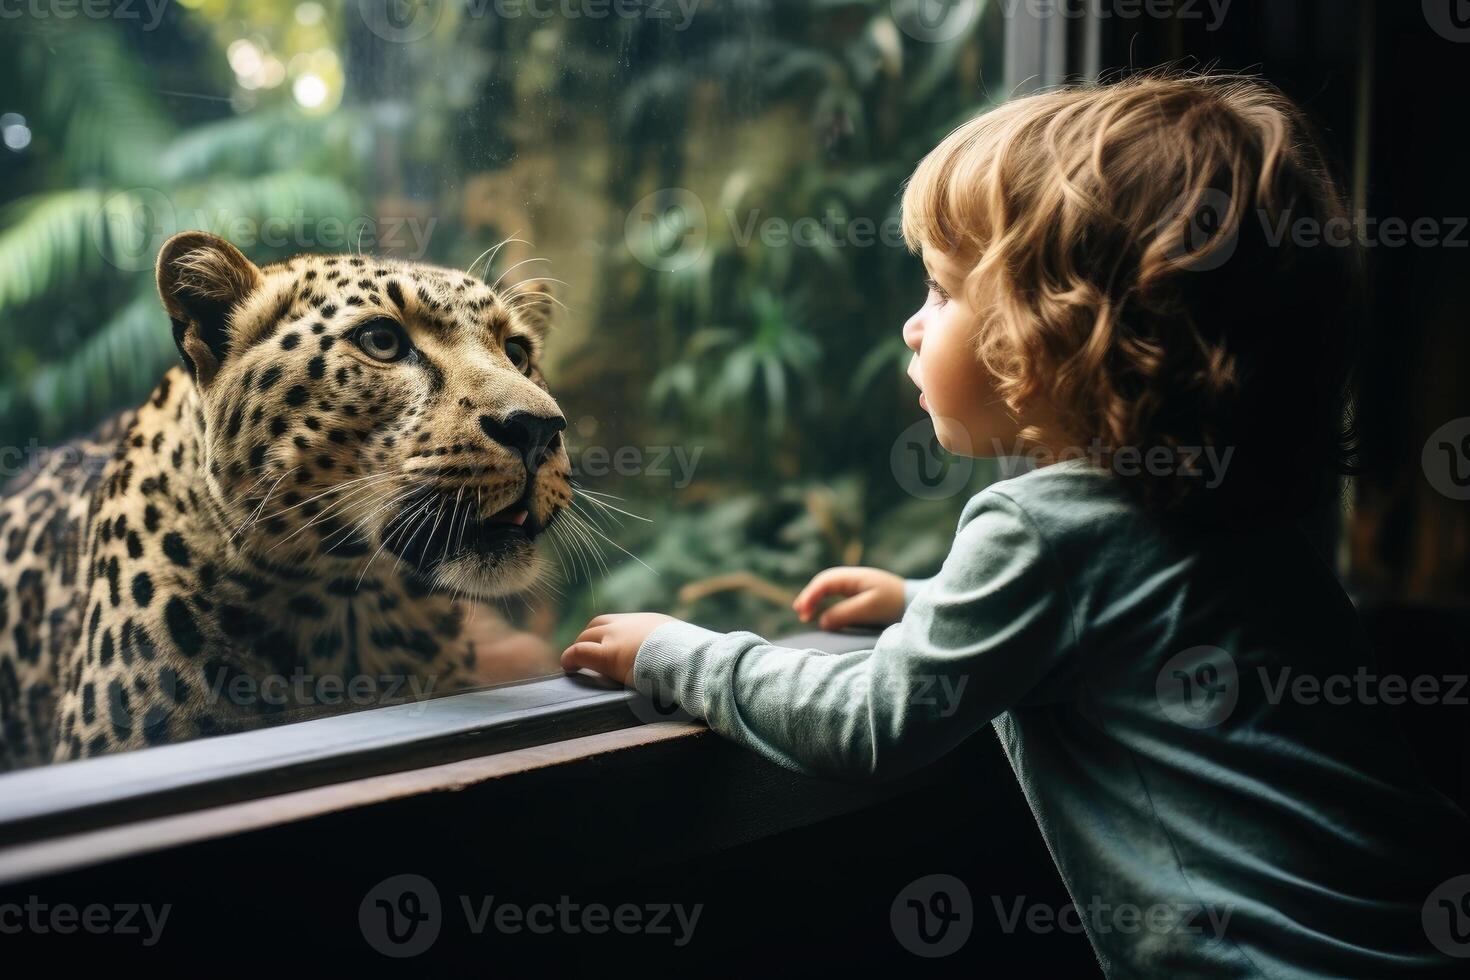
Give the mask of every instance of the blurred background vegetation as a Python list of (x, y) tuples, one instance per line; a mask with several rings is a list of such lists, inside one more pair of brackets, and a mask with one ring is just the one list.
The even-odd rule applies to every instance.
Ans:
[(141, 400), (176, 355), (152, 286), (152, 256), (170, 232), (199, 226), (231, 238), (259, 263), (306, 251), (365, 251), (463, 268), (505, 238), (486, 277), (556, 276), (566, 307), (547, 373), (571, 424), (569, 443), (582, 486), (621, 497), (617, 506), (649, 519), (607, 525), (602, 557), (566, 555), (557, 599), (515, 613), (562, 639), (594, 610), (656, 608), (711, 626), (778, 634), (796, 627), (786, 602), (810, 574), (832, 563), (874, 563), (911, 576), (935, 571), (965, 498), (995, 475), (983, 463), (951, 475), (950, 492), (916, 496), (893, 442), (920, 418), (898, 330), (923, 297), (921, 268), (897, 238), (900, 182), (943, 133), (999, 97), (1002, 43), (999, 10), (951, 4), (964, 18), (938, 40), (906, 23), (920, 0), (649, 1), (640, 17), (587, 16), (611, 4), (419, 3), (386, 22), (372, 0), (181, 0), (164, 5), (120, 4), (108, 18), (23, 16), (0, 35), (0, 364), (0, 445), (58, 442)]

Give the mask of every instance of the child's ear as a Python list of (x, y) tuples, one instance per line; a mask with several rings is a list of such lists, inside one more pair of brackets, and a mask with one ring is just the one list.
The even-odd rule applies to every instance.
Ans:
[(207, 386), (216, 373), (229, 348), (231, 314), (261, 283), (261, 271), (231, 243), (207, 232), (189, 231), (172, 236), (162, 247), (157, 261), (157, 284), (163, 305), (172, 322), (174, 338), (185, 366), (201, 388)]

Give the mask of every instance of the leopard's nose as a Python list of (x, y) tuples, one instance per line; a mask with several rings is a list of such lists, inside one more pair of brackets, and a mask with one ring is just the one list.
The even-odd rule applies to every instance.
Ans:
[(560, 444), (560, 432), (566, 428), (566, 419), (560, 415), (546, 416), (536, 415), (529, 412), (514, 412), (503, 421), (499, 421), (488, 415), (481, 415), (479, 420), (482, 429), (489, 438), (514, 451), (522, 458), (528, 470), (534, 471)]

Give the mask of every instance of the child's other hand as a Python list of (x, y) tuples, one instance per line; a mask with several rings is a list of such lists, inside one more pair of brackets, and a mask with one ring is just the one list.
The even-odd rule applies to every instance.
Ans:
[(901, 619), (904, 609), (904, 581), (900, 576), (879, 569), (866, 567), (836, 567), (819, 572), (793, 601), (793, 608), (803, 622), (810, 622), (821, 600), (829, 596), (847, 597), (821, 614), (818, 624), (822, 630), (836, 630), (855, 625), (889, 626)]
[(650, 633), (659, 626), (674, 621), (673, 617), (651, 613), (630, 613), (626, 614), (605, 614), (592, 619), (573, 643), (561, 655), (560, 663), (565, 670), (572, 671), (585, 667), (620, 683), (627, 684), (639, 648)]

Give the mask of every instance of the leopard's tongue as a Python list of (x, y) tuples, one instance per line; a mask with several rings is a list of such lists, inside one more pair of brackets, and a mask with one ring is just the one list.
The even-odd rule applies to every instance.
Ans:
[(528, 510), (513, 504), (484, 519), (486, 523), (502, 523), (518, 525), (523, 525), (528, 518)]

